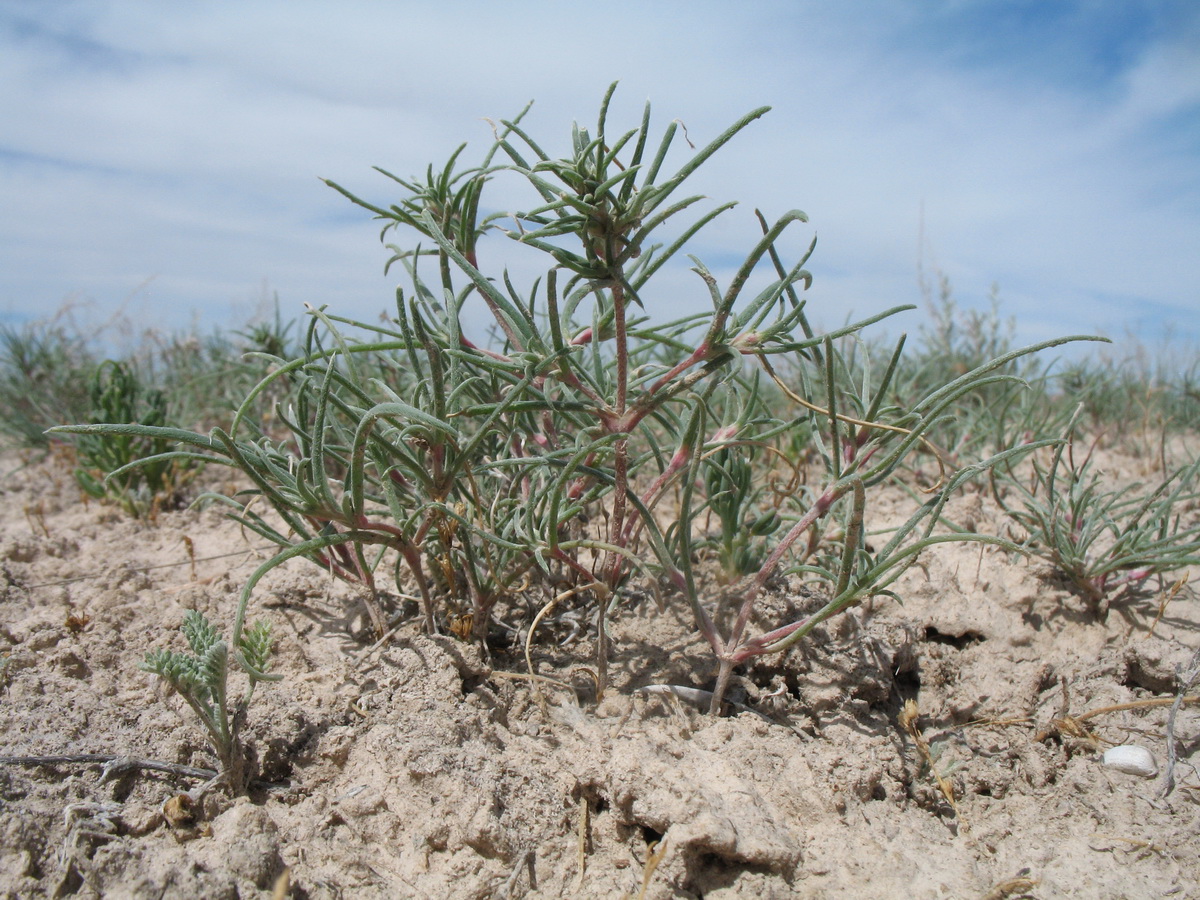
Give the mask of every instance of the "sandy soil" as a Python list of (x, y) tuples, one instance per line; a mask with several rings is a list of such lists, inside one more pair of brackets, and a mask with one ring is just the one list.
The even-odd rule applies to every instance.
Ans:
[[(197, 608), (227, 630), (244, 579), (264, 557), (259, 543), (214, 509), (162, 512), (155, 522), (131, 520), (110, 506), (83, 503), (65, 467), (48, 460), (25, 466), (9, 454), (0, 483), (0, 756), (0, 881), (0, 896), (205, 898), (290, 897), (549, 898), (696, 897), (1111, 898), (1200, 896), (1200, 707), (1178, 711), (1176, 788), (1163, 796), (1168, 706), (1140, 706), (1087, 718), (1078, 734), (1043, 734), (1060, 715), (1176, 695), (1176, 666), (1188, 664), (1200, 639), (1197, 594), (1185, 588), (1159, 613), (1159, 596), (1115, 606), (1104, 621), (1035, 563), (995, 550), (944, 545), (899, 584), (904, 606), (885, 599), (832, 621), (790, 654), (760, 660), (739, 675), (739, 715), (714, 720), (674, 697), (636, 690), (651, 684), (708, 686), (716, 668), (681, 607), (636, 592), (615, 617), (614, 687), (598, 705), (578, 666), (591, 658), (588, 634), (576, 635), (570, 609), (544, 626), (534, 651), (539, 673), (571, 681), (573, 692), (504, 674), (525, 671), (516, 643), (501, 632), (488, 660), (470, 643), (420, 634), (414, 604), (397, 597), (392, 613), (411, 613), (389, 643), (375, 647), (360, 598), (306, 562), (290, 563), (259, 586), (251, 613), (274, 623), (280, 684), (259, 686), (244, 730), (265, 784), (235, 801), (194, 777), (103, 764), (113, 755), (209, 768), (214, 761), (191, 711), (136, 665), (153, 647), (183, 648), (178, 629), (185, 609)], [(1131, 775), (1101, 764), (1102, 750), (1124, 742), (1144, 746), (1156, 759), (1156, 776)], [(764, 625), (820, 602), (795, 582), (780, 584), (762, 604)], [(951, 512), (985, 530), (1003, 527), (989, 498), (969, 493), (955, 500)], [(932, 773), (901, 717), (907, 700), (918, 706), (917, 732), (936, 759)], [(541, 597), (509, 615), (521, 641)], [(12, 762), (11, 757), (102, 756), (91, 762)], [(883, 522), (905, 502), (898, 491), (873, 513)], [(1114, 475), (1129, 475), (1137, 462), (1113, 458)]]

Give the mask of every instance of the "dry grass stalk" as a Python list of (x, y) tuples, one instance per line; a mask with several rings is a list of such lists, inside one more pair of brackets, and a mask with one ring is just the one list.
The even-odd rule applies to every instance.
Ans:
[(920, 714), (916, 701), (908, 698), (899, 717), (899, 724), (912, 738), (919, 753), (943, 795), (954, 812), (956, 817), (961, 818), (954, 794), (953, 785), (937, 771), (934, 757), (929, 745), (917, 726), (917, 721)]

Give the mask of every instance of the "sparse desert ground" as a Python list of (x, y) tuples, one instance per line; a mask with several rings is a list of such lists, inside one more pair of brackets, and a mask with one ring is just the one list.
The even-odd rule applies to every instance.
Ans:
[[(306, 898), (677, 897), (1131, 898), (1200, 896), (1200, 708), (1184, 704), (1174, 716), (1175, 789), (1164, 796), (1169, 706), (1200, 641), (1200, 603), (1193, 587), (1117, 603), (1103, 619), (1040, 564), (992, 547), (938, 545), (896, 586), (904, 605), (884, 597), (832, 620), (784, 656), (763, 657), (737, 673), (738, 714), (714, 719), (673, 696), (638, 690), (653, 683), (705, 687), (715, 667), (685, 608), (637, 590), (614, 617), (613, 686), (600, 702), (575, 666), (589, 658), (590, 633), (568, 609), (545, 623), (533, 652), (539, 673), (568, 682), (575, 690), (527, 680), (518, 636), (493, 640), (489, 659), (471, 642), (422, 634), (415, 602), (392, 596), (388, 611), (404, 622), (385, 643), (375, 642), (359, 595), (302, 559), (278, 569), (254, 592), (253, 611), (274, 623), (279, 684), (259, 685), (244, 730), (261, 775), (249, 796), (233, 800), (200, 777), (104, 763), (119, 756), (208, 769), (214, 760), (191, 711), (137, 664), (153, 648), (180, 646), (179, 622), (188, 608), (227, 624), (248, 574), (264, 557), (261, 541), (211, 507), (132, 519), (112, 505), (85, 501), (61, 459), (24, 460), (10, 452), (0, 484), (0, 649), (5, 657), (0, 707), (0, 897)], [(967, 489), (948, 511), (995, 534), (1008, 527), (985, 491)], [(773, 622), (816, 602), (795, 578), (776, 582), (760, 611)], [(1101, 764), (1104, 748), (1137, 743), (1153, 754), (1157, 775), (1133, 775)], [(1100, 461), (1112, 483), (1144, 476), (1149, 461), (1113, 450)], [(871, 509), (880, 523), (909, 500), (891, 488)], [(911, 700), (920, 715), (907, 731), (901, 714)], [(46, 761), (86, 753), (96, 761)]]

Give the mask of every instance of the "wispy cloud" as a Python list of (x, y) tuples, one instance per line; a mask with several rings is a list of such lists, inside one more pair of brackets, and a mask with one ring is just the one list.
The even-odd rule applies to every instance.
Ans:
[[(373, 199), (388, 199), (390, 187), (370, 166), (414, 174), (467, 139), (482, 147), (490, 134), (483, 118), (512, 115), (534, 97), (533, 127), (565, 144), (571, 119), (590, 118), (607, 83), (621, 79), (614, 119), (634, 125), (648, 96), (662, 124), (678, 115), (695, 141), (707, 140), (744, 111), (766, 102), (776, 108), (697, 176), (696, 188), (716, 199), (744, 201), (703, 239), (700, 254), (725, 265), (754, 238), (754, 207), (772, 217), (798, 205), (819, 234), (812, 304), (826, 323), (918, 300), (917, 262), (946, 271), (963, 301), (984, 303), (994, 281), (1025, 338), (1097, 329), (1119, 336), (1129, 328), (1151, 341), (1165, 326), (1191, 341), (1200, 337), (1200, 113), (1200, 8), (1190, 3), (957, 2), (852, 4), (609, 3), (603, 8), (543, 2), (455, 5), (271, 2), (231, 6), (114, 2), (0, 3), (0, 313), (40, 316), (72, 296), (112, 307), (145, 282), (139, 309), (168, 328), (200, 316), (223, 324), (251, 314), (265, 280), (292, 311), (306, 302), (365, 317), (388, 307), (394, 278), (384, 279), (376, 226), (316, 180), (328, 176)], [(705, 303), (698, 284), (681, 272), (660, 302), (674, 312)], [(795, 233), (796, 248), (807, 244), (811, 230)]]

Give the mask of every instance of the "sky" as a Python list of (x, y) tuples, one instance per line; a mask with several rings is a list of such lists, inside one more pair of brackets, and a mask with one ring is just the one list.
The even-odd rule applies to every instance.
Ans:
[[(690, 191), (739, 204), (698, 237), (691, 251), (726, 278), (756, 240), (755, 209), (773, 220), (794, 207), (806, 212), (810, 224), (790, 229), (783, 248), (796, 256), (817, 235), (807, 309), (824, 328), (929, 297), (922, 287), (945, 275), (961, 308), (987, 310), (994, 291), (1023, 344), (1074, 332), (1200, 346), (1200, 2), (1173, 0), (893, 0), (754, 2), (396, 2), (272, 0), (234, 4), (108, 0), (0, 0), (0, 323), (46, 319), (66, 309), (99, 333), (115, 315), (134, 329), (238, 328), (268, 313), (274, 296), (286, 318), (322, 304), (338, 315), (374, 320), (391, 306), (402, 272), (386, 275), (377, 222), (318, 180), (327, 177), (380, 206), (400, 200), (398, 189), (371, 166), (409, 177), (443, 161), (464, 140), (472, 162), (487, 152), (493, 120), (510, 117), (535, 100), (523, 124), (552, 153), (567, 152), (572, 121), (591, 126), (608, 84), (620, 81), (610, 112), (610, 133), (636, 127), (649, 99), (655, 135), (676, 119), (700, 147), (751, 108), (773, 107), (695, 174)], [(682, 265), (664, 274), (646, 309), (664, 320), (707, 308), (707, 291)], [(496, 235), (480, 245), (481, 266), (490, 274), (507, 264), (525, 286), (542, 270)], [(484, 201), (490, 210), (530, 207), (516, 182), (498, 178)], [(928, 319), (918, 310), (887, 327), (916, 333)], [(678, 141), (671, 163), (681, 165), (690, 151)]]

